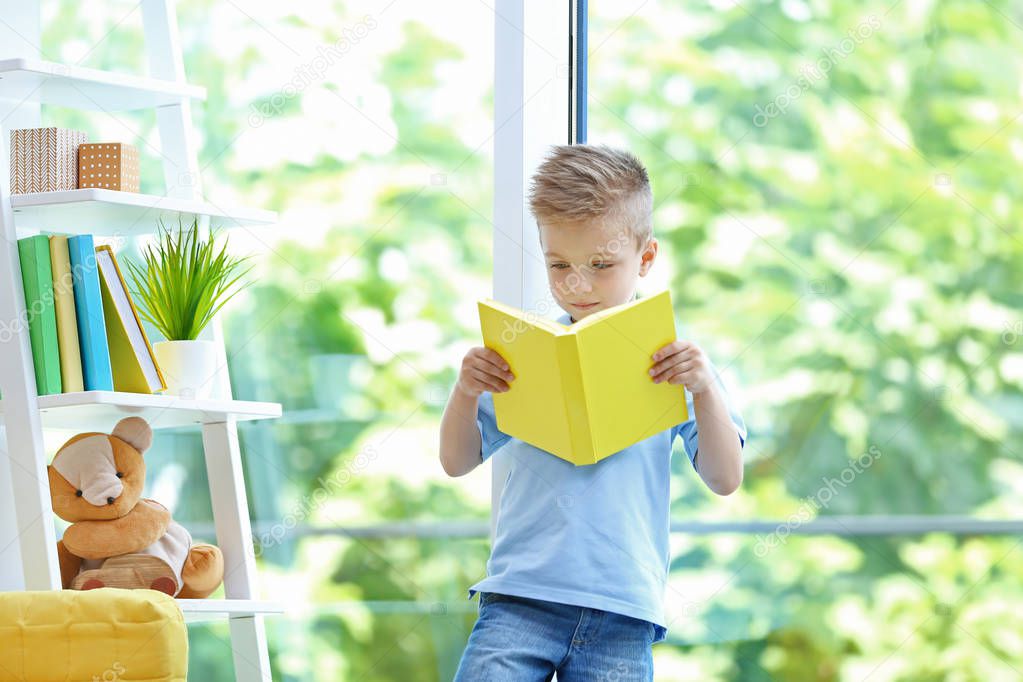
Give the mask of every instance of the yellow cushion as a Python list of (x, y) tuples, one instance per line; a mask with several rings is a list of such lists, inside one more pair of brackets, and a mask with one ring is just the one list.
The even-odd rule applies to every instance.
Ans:
[(96, 680), (185, 682), (187, 673), (187, 631), (182, 614), (174, 599), (158, 591), (103, 588), (85, 591), (0, 592), (0, 679), (30, 682), (89, 682)]

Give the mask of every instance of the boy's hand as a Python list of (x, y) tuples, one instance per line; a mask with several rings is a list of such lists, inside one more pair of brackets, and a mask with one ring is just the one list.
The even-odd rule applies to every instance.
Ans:
[(705, 391), (715, 382), (707, 356), (695, 343), (684, 340), (677, 340), (660, 348), (652, 357), (654, 364), (649, 372), (655, 383), (666, 381), (671, 384), (683, 384), (694, 395)]
[(508, 382), (512, 381), (515, 377), (508, 369), (508, 365), (499, 353), (485, 347), (473, 347), (467, 353), (463, 359), (459, 377), (455, 388), (473, 397), (478, 397), (483, 391), (502, 392), (509, 390)]

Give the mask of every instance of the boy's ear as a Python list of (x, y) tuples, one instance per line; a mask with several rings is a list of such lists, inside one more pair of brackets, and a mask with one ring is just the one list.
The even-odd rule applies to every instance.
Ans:
[(641, 264), (639, 272), (640, 276), (645, 276), (654, 263), (658, 248), (658, 244), (656, 238), (651, 237), (645, 248), (641, 252)]

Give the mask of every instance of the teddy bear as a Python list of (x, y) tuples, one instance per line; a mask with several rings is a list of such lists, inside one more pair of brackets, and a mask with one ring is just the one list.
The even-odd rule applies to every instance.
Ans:
[(53, 510), (61, 518), (70, 523), (57, 547), (62, 582), (65, 589), (85, 590), (103, 587), (148, 588), (181, 598), (205, 598), (215, 590), (223, 579), (224, 567), (222, 553), (216, 546), (193, 542), (188, 530), (172, 520), (169, 510), (153, 500), (141, 498), (146, 470), (143, 454), (152, 444), (152, 428), (141, 417), (127, 417), (118, 422), (111, 434), (91, 432), (74, 435), (59, 449), (47, 469)]

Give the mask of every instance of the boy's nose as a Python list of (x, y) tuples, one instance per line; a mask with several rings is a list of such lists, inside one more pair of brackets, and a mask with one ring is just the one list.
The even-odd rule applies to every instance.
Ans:
[(592, 291), (592, 287), (585, 269), (581, 268), (576, 268), (576, 280), (575, 287), (578, 291), (587, 292)]

